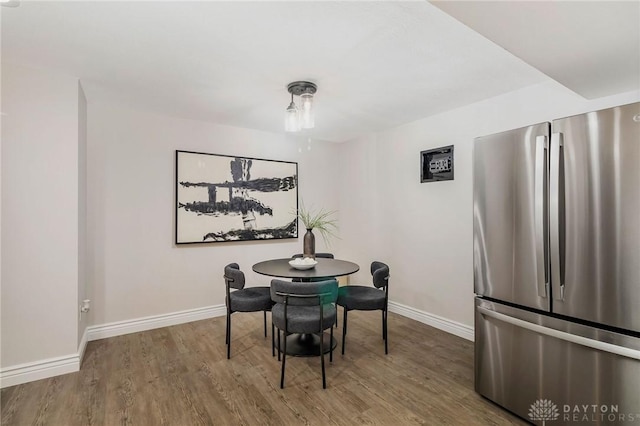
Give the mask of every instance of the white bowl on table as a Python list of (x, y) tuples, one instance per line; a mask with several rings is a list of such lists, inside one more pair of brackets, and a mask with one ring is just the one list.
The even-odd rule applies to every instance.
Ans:
[(316, 260), (306, 257), (308, 258), (296, 258), (290, 261), (289, 260), (289, 265), (295, 269), (300, 270), (306, 270), (314, 268), (317, 264), (318, 263)]

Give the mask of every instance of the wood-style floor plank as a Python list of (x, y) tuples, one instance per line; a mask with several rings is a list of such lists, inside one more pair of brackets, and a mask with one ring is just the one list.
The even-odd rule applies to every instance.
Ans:
[[(232, 359), (226, 360), (224, 317), (89, 342), (80, 372), (3, 389), (0, 394), (0, 425), (83, 425), (237, 425), (498, 425), (526, 423), (476, 394), (473, 388), (473, 343), (398, 315), (389, 314), (389, 354), (385, 356), (379, 312), (353, 312), (349, 314), (346, 354), (341, 356), (339, 343), (332, 364), (326, 357), (327, 389), (323, 391), (319, 358), (287, 358), (285, 389), (279, 389), (280, 363), (271, 354), (271, 340), (263, 335), (262, 314), (233, 314), (232, 319)], [(333, 334), (341, 342), (341, 325)]]

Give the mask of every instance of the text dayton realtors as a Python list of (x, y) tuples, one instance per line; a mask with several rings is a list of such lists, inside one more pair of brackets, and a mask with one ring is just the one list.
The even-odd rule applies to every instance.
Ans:
[(599, 405), (595, 404), (575, 405), (569, 405), (565, 404), (562, 408), (563, 416), (563, 421), (580, 422), (586, 422), (590, 421), (597, 422), (632, 422), (636, 420), (640, 420), (640, 413), (620, 413), (618, 405)]

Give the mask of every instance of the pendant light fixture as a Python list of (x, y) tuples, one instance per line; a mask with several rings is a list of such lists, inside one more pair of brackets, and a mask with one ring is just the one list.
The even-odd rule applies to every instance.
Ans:
[[(288, 132), (296, 132), (302, 129), (313, 129), (315, 124), (313, 106), (313, 97), (317, 90), (316, 84), (305, 81), (298, 81), (290, 83), (286, 88), (291, 95), (291, 102), (285, 112), (285, 130)], [(297, 107), (294, 101), (293, 95), (300, 97), (300, 108)]]

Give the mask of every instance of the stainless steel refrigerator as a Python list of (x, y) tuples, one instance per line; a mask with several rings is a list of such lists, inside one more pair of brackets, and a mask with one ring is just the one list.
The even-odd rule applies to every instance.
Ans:
[(534, 125), (494, 135), (477, 138), (474, 142), (474, 204), (475, 366), (475, 386), (478, 393), (531, 422), (550, 425), (603, 424), (640, 424), (640, 102)]

